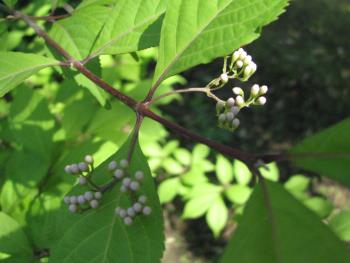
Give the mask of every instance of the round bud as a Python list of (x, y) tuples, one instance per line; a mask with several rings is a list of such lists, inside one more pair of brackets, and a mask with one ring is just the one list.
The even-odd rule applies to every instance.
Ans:
[(234, 118), (234, 114), (231, 112), (227, 112), (226, 114), (226, 118), (228, 121), (232, 121)]
[(233, 107), (232, 106), (231, 111), (235, 116), (239, 113), (239, 108), (237, 107)]
[(66, 204), (70, 204), (70, 197), (69, 196), (65, 196), (64, 199), (64, 203)]
[(148, 206), (144, 207), (142, 211), (144, 215), (150, 215), (152, 211), (153, 210), (149, 207)]
[(223, 109), (224, 109), (225, 105), (225, 102), (221, 101), (219, 101), (218, 103), (217, 101), (216, 107), (216, 111), (217, 109), (218, 113)]
[(124, 178), (122, 182), (123, 186), (128, 187), (129, 187), (131, 183), (131, 179), (129, 177), (125, 177), (127, 178)]
[(253, 58), (249, 55), (247, 55), (244, 59), (244, 64), (245, 64), (247, 65), (251, 63), (252, 59)]
[(251, 67), (252, 71), (251, 75), (252, 74), (257, 70), (257, 65), (253, 62), (252, 62), (248, 65)]
[(120, 161), (120, 166), (123, 168), (127, 168), (129, 164), (127, 160), (125, 159), (124, 159)]
[(134, 217), (136, 214), (133, 208), (134, 207), (129, 207), (127, 210), (127, 215), (131, 217)]
[(238, 95), (242, 95), (241, 96), (244, 94), (243, 90), (239, 87), (234, 87), (232, 90), (234, 94)]
[(84, 185), (88, 182), (87, 181), (86, 177), (83, 176), (79, 176), (79, 177), (78, 181), (80, 185)]
[(89, 164), (92, 164), (94, 161), (93, 157), (91, 155), (87, 155), (84, 157), (84, 161)]
[(142, 208), (142, 205), (139, 203), (137, 202), (133, 204), (133, 208), (135, 212), (141, 212)]
[(233, 128), (237, 128), (240, 124), (240, 123), (239, 119), (236, 118), (232, 120), (232, 126)]
[(127, 192), (127, 187), (123, 185), (120, 187), (120, 192), (125, 193)]
[(227, 74), (226, 73), (222, 73), (220, 76), (220, 80), (224, 83), (227, 83), (229, 79)]
[(133, 221), (131, 217), (125, 217), (124, 220), (124, 224), (127, 225), (131, 225)]
[(126, 217), (127, 213), (125, 209), (119, 209), (119, 216), (122, 218)]
[(236, 64), (238, 68), (242, 68), (243, 66), (243, 62), (240, 60), (239, 59), (236, 63)]
[(65, 172), (69, 174), (71, 174), (72, 173), (71, 168), (71, 166), (70, 165), (66, 165), (64, 169)]
[(120, 207), (116, 207), (115, 210), (115, 215), (119, 215), (121, 208)]
[(238, 51), (240, 53), (245, 52), (243, 48), (239, 48)]
[(141, 195), (138, 200), (140, 202), (138, 203), (145, 204), (147, 201), (147, 197), (145, 195)]
[(143, 180), (144, 176), (144, 173), (141, 171), (137, 171), (135, 174), (136, 181), (137, 180), (139, 181)]
[(244, 76), (247, 80), (253, 73), (253, 70), (251, 66), (249, 64), (246, 68), (245, 66), (244, 72)]
[(96, 200), (94, 199), (90, 201), (90, 207), (95, 209), (96, 208), (99, 206), (99, 202)]
[(132, 181), (129, 186), (131, 190), (136, 191), (140, 188), (140, 186), (139, 182), (135, 181)]
[(268, 87), (265, 85), (264, 85), (260, 87), (259, 94), (262, 95), (266, 94), (268, 91)]
[(70, 167), (71, 174), (77, 174), (81, 171), (79, 171), (79, 167), (78, 164), (71, 164)]
[(218, 119), (220, 123), (224, 123), (226, 120), (226, 115), (227, 114), (224, 113), (220, 114)]
[(86, 201), (85, 197), (83, 196), (85, 195), (79, 195), (77, 198), (77, 202), (80, 204), (84, 204)]
[(108, 170), (111, 171), (115, 170), (117, 167), (117, 162), (115, 161), (111, 161), (108, 165)]
[(118, 179), (121, 179), (124, 175), (124, 174), (123, 170), (119, 169), (117, 169), (114, 173), (114, 177)]
[(235, 61), (239, 58), (240, 54), (238, 51), (235, 51), (232, 56), (232, 60)]
[(265, 104), (267, 100), (266, 97), (262, 97), (264, 96), (260, 97), (259, 97), (256, 102), (258, 105), (264, 105)]
[(258, 84), (254, 84), (251, 88), (251, 95), (254, 97), (258, 95), (260, 90), (259, 85)]
[(231, 99), (230, 97), (227, 101), (227, 106), (229, 107), (233, 107), (235, 104), (235, 99), (231, 97)]
[(102, 197), (102, 193), (100, 192), (95, 192), (94, 195), (95, 199), (100, 200)]
[(73, 204), (70, 204), (68, 209), (70, 209), (68, 210), (72, 213), (76, 213), (78, 209), (77, 205)]
[(70, 199), (70, 204), (76, 204), (77, 202), (77, 197), (75, 196), (71, 196)]
[(80, 162), (78, 165), (78, 167), (81, 173), (82, 172), (87, 172), (89, 169), (88, 165), (84, 162)]
[(239, 58), (242, 60), (244, 60), (246, 58), (247, 54), (247, 52), (243, 50), (243, 51), (240, 52), (240, 54)]
[(239, 95), (239, 96), (236, 97), (236, 102), (238, 106), (244, 106), (245, 102), (244, 103), (244, 98), (243, 97)]
[(92, 192), (88, 191), (89, 192), (85, 192), (84, 195), (85, 199), (88, 201), (92, 200), (94, 196)]

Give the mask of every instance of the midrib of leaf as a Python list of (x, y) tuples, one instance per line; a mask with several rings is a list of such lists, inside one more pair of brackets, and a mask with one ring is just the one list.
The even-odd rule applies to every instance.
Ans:
[(104, 49), (105, 49), (113, 45), (118, 42), (122, 38), (136, 30), (138, 28), (143, 26), (151, 21), (156, 18), (160, 16), (163, 12), (160, 13), (153, 16), (141, 23), (131, 28), (130, 30), (123, 33), (112, 39), (107, 42), (102, 46), (90, 55), (93, 58), (102, 54)]
[(58, 65), (58, 62), (56, 63), (43, 64), (27, 68), (23, 69), (24, 70), (17, 71), (13, 73), (3, 76), (5, 77), (0, 78), (0, 81), (13, 77), (15, 77), (17, 75), (28, 72), (39, 69), (46, 67)]
[(280, 244), (278, 240), (277, 233), (278, 232), (276, 224), (277, 224), (277, 221), (274, 214), (272, 205), (266, 182), (264, 178), (261, 179), (261, 184), (263, 195), (264, 200), (263, 200), (266, 207), (268, 216), (267, 218), (270, 223), (271, 229), (271, 234), (275, 256), (277, 262), (282, 263), (282, 259), (280, 251), (279, 253)]

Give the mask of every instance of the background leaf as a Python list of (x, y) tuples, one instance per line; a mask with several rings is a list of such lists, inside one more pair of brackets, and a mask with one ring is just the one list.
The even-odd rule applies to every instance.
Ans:
[(350, 253), (345, 246), (335, 235), (332, 231), (317, 218), (317, 216), (292, 197), (283, 187), (276, 183), (265, 181), (265, 187), (260, 183), (256, 188), (244, 211), (243, 217), (223, 256), (221, 263), (232, 262), (249, 263), (254, 262), (265, 263), (306, 263), (313, 262), (326, 263), (330, 262), (343, 263), (349, 261), (350, 257)]
[(350, 177), (348, 172), (348, 168), (350, 161), (350, 118), (348, 118), (304, 140), (290, 150), (291, 154), (301, 154), (305, 153), (306, 155), (298, 158), (291, 156), (292, 159), (295, 164), (306, 169), (331, 178), (347, 185), (350, 186)]
[(206, 220), (208, 224), (208, 225), (213, 232), (215, 237), (219, 236), (219, 235), (222, 230), (226, 225), (227, 220), (228, 216), (228, 210), (222, 198), (218, 197), (211, 205), (207, 212), (206, 216)]
[(226, 158), (221, 155), (218, 155), (216, 163), (216, 173), (217, 177), (222, 184), (227, 184), (232, 181), (233, 177), (233, 174), (232, 163), (226, 159)]
[(341, 211), (341, 212), (336, 215), (337, 216), (332, 217), (329, 223), (329, 225), (332, 229), (342, 240), (346, 241), (350, 241), (350, 212), (348, 211)]

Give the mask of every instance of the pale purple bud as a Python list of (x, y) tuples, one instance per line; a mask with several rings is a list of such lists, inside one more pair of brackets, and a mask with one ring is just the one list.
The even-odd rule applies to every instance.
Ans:
[(149, 207), (148, 206), (144, 207), (142, 211), (144, 215), (150, 215), (152, 211), (153, 210)]
[(92, 192), (88, 191), (89, 192), (85, 192), (84, 195), (85, 199), (88, 201), (92, 200), (94, 196)]
[(95, 208), (94, 209), (98, 207), (99, 206), (99, 202), (96, 200), (94, 199), (90, 201), (90, 204), (91, 208)]
[(108, 165), (108, 170), (111, 171), (115, 170), (117, 167), (117, 162), (115, 161), (111, 161)]
[(76, 213), (78, 209), (77, 205), (73, 204), (69, 205), (69, 208), (68, 208), (71, 213)]
[(138, 181), (142, 181), (144, 177), (144, 173), (142, 171), (138, 171), (135, 173), (135, 177)]

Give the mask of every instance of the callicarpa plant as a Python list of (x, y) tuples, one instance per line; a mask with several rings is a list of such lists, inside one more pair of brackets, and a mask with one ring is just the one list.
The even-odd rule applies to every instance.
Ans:
[[(192, 142), (202, 144), (231, 160), (220, 159), (225, 169), (216, 168), (216, 173), (223, 186), (211, 191), (196, 188), (183, 195), (191, 199), (185, 209), (185, 217), (195, 217), (206, 213), (209, 223), (221, 225), (214, 233), (219, 235), (228, 218), (224, 193), (235, 202), (243, 204), (239, 184), (244, 180), (253, 189), (252, 194), (244, 194), (247, 201), (237, 227), (218, 262), (263, 263), (350, 262), (349, 249), (321, 219), (300, 201), (304, 197), (296, 198), (295, 189), (301, 186), (304, 192), (309, 182), (300, 176), (283, 185), (263, 174), (272, 162), (291, 161), (293, 165), (331, 178), (350, 187), (348, 172), (350, 153), (349, 135), (350, 119), (345, 120), (305, 140), (283, 153), (252, 153), (219, 143), (187, 129), (163, 117), (158, 108), (183, 93), (205, 93), (212, 101), (212, 114), (217, 116), (217, 127), (232, 133), (249, 120), (238, 117), (242, 109), (265, 106), (269, 88), (263, 83), (249, 83), (237, 87), (237, 82), (247, 82), (259, 68), (252, 57), (242, 48), (259, 37), (263, 27), (275, 20), (285, 11), (289, 0), (141, 0), (27, 1), (3, 0), (1, 4), (0, 37), (0, 95), (4, 98), (0, 104), (1, 164), (5, 179), (0, 182), (0, 261), (21, 263), (40, 262), (60, 263), (99, 262), (130, 262), (153, 263), (162, 261), (165, 245), (164, 224), (161, 205), (152, 173), (141, 148), (145, 149), (147, 144), (163, 140), (168, 133), (174, 133)], [(217, 58), (223, 59), (223, 69), (218, 71), (217, 77), (203, 87), (173, 88), (185, 84), (178, 74), (201, 64), (208, 64)], [(201, 169), (199, 165), (208, 154), (198, 146), (192, 162), (186, 160), (186, 151), (178, 152), (178, 158), (194, 171)], [(234, 158), (238, 175), (244, 168), (253, 176), (252, 180), (234, 178), (232, 173), (227, 172)], [(223, 89), (232, 90), (232, 96), (222, 99), (218, 94)], [(163, 148), (152, 155), (161, 166)], [(233, 180), (237, 181), (237, 187), (229, 185)], [(155, 68), (150, 62), (156, 58)]]

